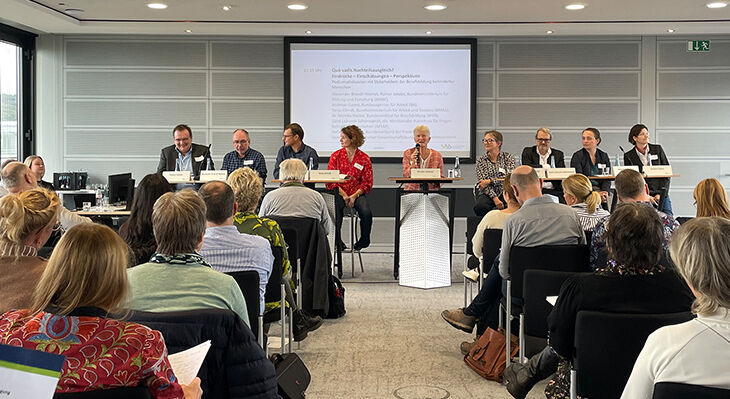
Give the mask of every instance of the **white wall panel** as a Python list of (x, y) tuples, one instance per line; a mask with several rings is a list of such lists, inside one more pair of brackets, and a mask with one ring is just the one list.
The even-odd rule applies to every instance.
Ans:
[(593, 102), (586, 101), (582, 102), (501, 102), (497, 103), (497, 128), (536, 128), (540, 126), (557, 127), (574, 127), (578, 129), (590, 126), (596, 127), (600, 130), (605, 127), (619, 128), (633, 125), (639, 116), (639, 102), (629, 103)]
[(730, 100), (730, 71), (696, 71), (674, 72), (657, 72), (657, 99), (677, 99), (679, 98), (690, 99), (725, 98)]
[(185, 123), (191, 126), (207, 126), (207, 102), (202, 100), (192, 101), (168, 100), (96, 100), (67, 100), (65, 104), (66, 117), (65, 126), (70, 127), (84, 126), (105, 127), (118, 127), (122, 126), (137, 127), (167, 127), (171, 128), (180, 123)]
[[(161, 148), (173, 144), (172, 137), (172, 128), (167, 129), (66, 129), (66, 148), (65, 155), (69, 157), (100, 156), (117, 157), (123, 155), (148, 156), (159, 156)], [(199, 133), (194, 128), (195, 143), (205, 139), (205, 133)]]
[(657, 101), (657, 107), (658, 113), (657, 128), (676, 128), (695, 129), (704, 127), (707, 128), (725, 128), (730, 125), (730, 101), (694, 101), (688, 100), (684, 101), (678, 100), (676, 101)]
[(532, 72), (527, 73), (501, 72), (497, 75), (499, 80), (499, 98), (506, 98), (631, 98), (638, 99), (640, 75), (638, 72), (621, 73), (611, 73), (607, 72), (597, 73), (576, 72), (556, 73)]
[(279, 38), (271, 41), (223, 42), (215, 41), (211, 43), (211, 68), (255, 68), (278, 69), (283, 68), (283, 40)]
[(658, 69), (677, 68), (726, 68), (730, 67), (730, 41), (726, 39), (722, 40), (711, 40), (710, 52), (687, 52), (687, 40), (662, 40), (657, 42), (658, 62)]
[(241, 126), (262, 127), (266, 127), (283, 126), (283, 101), (259, 101), (255, 100), (243, 101), (211, 101), (211, 125), (214, 127), (237, 127)]
[(268, 98), (283, 99), (283, 93), (284, 79), (283, 72), (273, 71), (265, 71), (267, 72), (256, 71), (237, 72), (226, 71), (211, 72), (211, 98)]
[(66, 40), (65, 58), (67, 67), (147, 67), (176, 68), (207, 67), (207, 47), (206, 42), (187, 39), (186, 41), (172, 41), (124, 40), (105, 40), (101, 39), (75, 40)]
[(621, 68), (640, 68), (640, 41), (612, 42), (586, 40), (559, 42), (548, 41), (530, 42), (511, 42), (507, 41), (498, 43), (498, 69), (546, 69), (557, 68), (561, 69), (596, 68), (600, 69)]
[(135, 71), (113, 70), (67, 70), (65, 80), (66, 98), (77, 97), (127, 97), (150, 98), (171, 97), (175, 98), (184, 97), (207, 97), (207, 73), (203, 71)]

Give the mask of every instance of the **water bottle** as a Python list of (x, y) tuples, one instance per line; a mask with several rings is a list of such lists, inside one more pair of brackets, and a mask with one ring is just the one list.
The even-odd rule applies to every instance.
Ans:
[(615, 162), (614, 166), (622, 166), (621, 163), (621, 158), (619, 154), (618, 153), (615, 157)]
[(550, 159), (550, 166), (551, 168), (555, 168), (556, 167), (555, 164), (555, 159), (556, 158), (552, 157)]
[(307, 174), (307, 178), (308, 180), (311, 179), (311, 171), (313, 168), (313, 157), (309, 157), (308, 164)]
[(101, 188), (101, 185), (97, 186), (95, 194), (96, 200), (96, 206), (101, 206), (102, 204), (103, 192)]
[(209, 153), (207, 158), (206, 165), (206, 170), (213, 170), (212, 158)]
[(459, 157), (457, 156), (455, 157), (454, 170), (454, 177), (456, 178), (461, 177), (461, 173), (460, 166)]

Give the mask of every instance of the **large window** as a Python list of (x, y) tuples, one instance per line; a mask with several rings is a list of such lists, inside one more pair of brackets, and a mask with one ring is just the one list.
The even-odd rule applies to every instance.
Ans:
[(22, 160), (33, 152), (32, 140), (33, 136), (33, 72), (32, 59), (34, 48), (35, 35), (12, 27), (0, 24), (0, 163), (9, 160)]

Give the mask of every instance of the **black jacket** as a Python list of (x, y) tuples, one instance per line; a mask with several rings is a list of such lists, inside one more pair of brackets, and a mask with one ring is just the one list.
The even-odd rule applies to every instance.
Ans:
[[(669, 162), (661, 146), (656, 144), (648, 144), (650, 156), (655, 155), (658, 159), (651, 159), (651, 165), (669, 165)], [(643, 166), (635, 147), (624, 154), (624, 165), (636, 165), (639, 167), (639, 171), (643, 173)], [(652, 195), (658, 194), (665, 185), (668, 189), (669, 183), (669, 178), (665, 179), (647, 179), (647, 184)]]
[[(537, 146), (524, 147), (521, 157), (521, 161), (523, 165), (528, 165), (534, 168), (541, 168), (540, 157), (537, 150)], [(564, 152), (551, 147), (551, 152), (547, 162), (552, 164), (557, 168), (565, 168)], [(556, 190), (562, 191), (560, 181), (552, 181), (553, 185)]]
[(235, 313), (229, 310), (217, 309), (200, 309), (189, 311), (155, 313), (138, 311), (132, 312), (128, 319), (159, 331), (163, 334), (168, 351), (171, 354), (190, 348), (210, 339), (212, 345), (198, 374), (201, 379), (201, 386), (203, 390), (203, 399), (253, 398), (260, 399), (279, 398), (273, 363), (267, 359), (264, 351), (257, 343), (252, 332)]
[[(591, 161), (589, 153), (583, 148), (574, 153), (571, 158), (570, 167), (575, 168), (576, 173), (580, 173), (588, 177), (592, 176), (591, 171)], [(601, 164), (610, 165), (610, 159), (607, 153), (597, 148), (596, 153), (596, 164)], [(602, 191), (609, 191), (611, 186), (611, 180), (593, 180), (592, 185)]]
[[(210, 156), (208, 152), (208, 148), (209, 147), (193, 143), (190, 151), (192, 152), (192, 158), (191, 162), (193, 166), (193, 177), (199, 177), (201, 169), (206, 171), (206, 157)], [(159, 163), (157, 169), (157, 173), (160, 173), (164, 171), (175, 171), (178, 154), (174, 145), (162, 148)], [(210, 164), (214, 167), (212, 159)], [(199, 158), (199, 162), (195, 160)]]

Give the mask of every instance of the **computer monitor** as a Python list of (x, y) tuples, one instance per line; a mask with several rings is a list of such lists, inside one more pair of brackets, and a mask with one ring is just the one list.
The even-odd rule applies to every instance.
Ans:
[(134, 181), (131, 173), (123, 173), (125, 174), (108, 175), (109, 204), (118, 204), (123, 202), (130, 203), (131, 199), (129, 196), (130, 192), (133, 192)]

